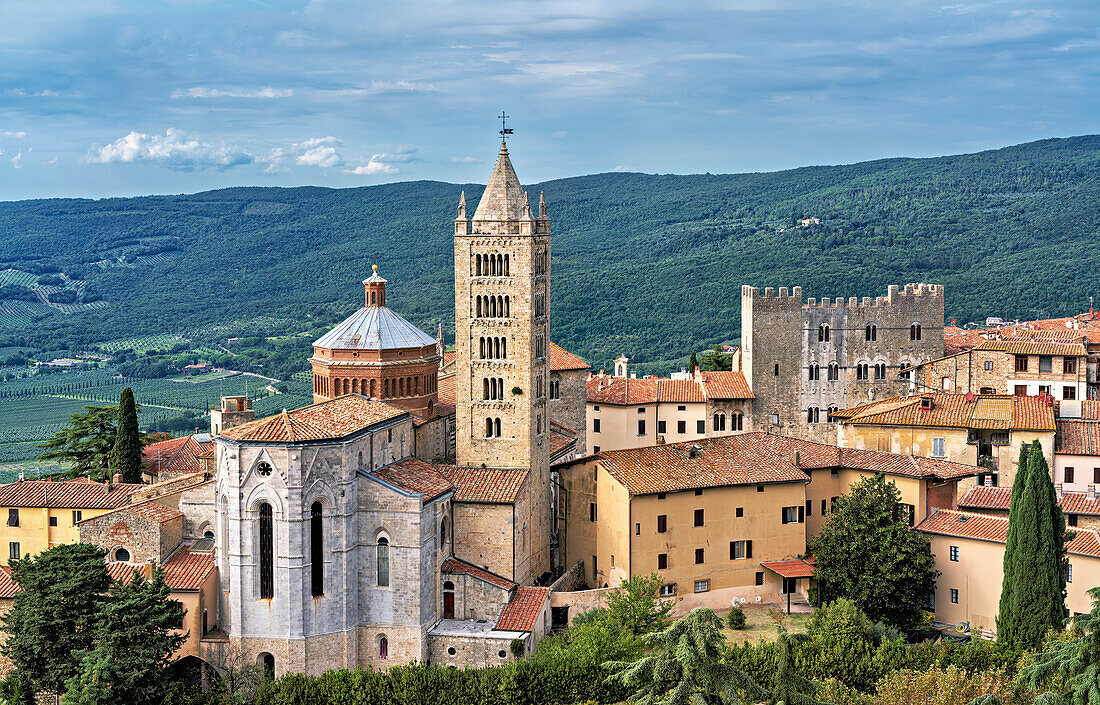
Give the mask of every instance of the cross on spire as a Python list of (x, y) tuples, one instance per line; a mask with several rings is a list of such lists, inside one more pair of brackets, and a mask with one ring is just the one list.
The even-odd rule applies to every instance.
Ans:
[(507, 136), (512, 135), (514, 129), (506, 127), (506, 120), (510, 117), (506, 115), (505, 111), (502, 110), (501, 116), (497, 116), (502, 120), (502, 128), (499, 133), (502, 137), (502, 140), (506, 140)]

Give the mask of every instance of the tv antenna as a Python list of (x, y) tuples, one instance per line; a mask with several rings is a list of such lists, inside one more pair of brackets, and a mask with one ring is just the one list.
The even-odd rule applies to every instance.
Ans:
[(513, 128), (506, 128), (506, 120), (510, 117), (506, 115), (505, 111), (501, 110), (503, 111), (499, 117), (502, 122), (502, 128), (499, 133), (504, 141), (508, 136), (513, 134)]

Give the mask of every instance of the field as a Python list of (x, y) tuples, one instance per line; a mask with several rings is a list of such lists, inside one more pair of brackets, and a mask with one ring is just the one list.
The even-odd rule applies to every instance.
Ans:
[[(782, 607), (773, 607), (753, 605), (747, 605), (743, 607), (746, 617), (746, 628), (739, 630), (733, 630), (724, 626), (722, 631), (729, 645), (738, 644), (747, 641), (751, 643), (758, 643), (762, 641), (773, 641), (777, 638), (776, 623), (772, 616), (771, 609), (777, 609), (782, 615), (782, 624), (790, 633), (801, 633), (805, 632), (811, 614), (797, 614), (786, 615)], [(722, 610), (718, 612), (724, 623), (729, 610)]]
[(98, 346), (100, 350), (110, 353), (128, 349), (141, 353), (150, 350), (168, 350), (184, 339), (178, 335), (165, 334), (164, 335), (141, 336), (111, 341)]
[(24, 461), (24, 462), (0, 464), (0, 483), (5, 483), (17, 480), (21, 472), (26, 479), (32, 479), (42, 476), (67, 471), (70, 466), (54, 461)]

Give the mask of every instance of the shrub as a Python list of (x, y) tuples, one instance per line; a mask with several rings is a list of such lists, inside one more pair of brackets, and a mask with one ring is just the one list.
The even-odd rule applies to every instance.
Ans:
[(912, 703), (935, 703), (939, 705), (966, 705), (979, 696), (989, 694), (995, 696), (1002, 705), (1023, 705), (1032, 701), (1030, 694), (1017, 692), (1013, 678), (1003, 670), (991, 671), (969, 672), (950, 665), (946, 670), (934, 669), (923, 671), (904, 670), (889, 674), (878, 683), (876, 705), (908, 705)]
[(734, 605), (726, 617), (727, 626), (731, 629), (738, 630), (744, 629), (746, 625), (746, 617), (744, 611), (740, 605)]
[(522, 659), (526, 654), (526, 644), (524, 640), (519, 638), (511, 640), (510, 646), (510, 650), (513, 656), (517, 659)]

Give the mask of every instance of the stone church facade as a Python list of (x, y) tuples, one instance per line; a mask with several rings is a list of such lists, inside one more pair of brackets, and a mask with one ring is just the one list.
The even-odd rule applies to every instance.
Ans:
[(219, 589), (219, 625), (229, 636), (223, 666), (259, 664), (277, 674), (293, 671), (318, 674), (332, 668), (381, 667), (417, 660), (459, 666), (477, 666), (511, 660), (514, 640), (531, 649), (549, 627), (549, 589), (532, 585), (551, 571), (552, 516), (549, 460), (564, 444), (560, 432), (552, 435), (548, 407), (549, 274), (550, 228), (544, 199), (534, 215), (502, 142), (498, 160), (473, 218), (467, 217), (462, 195), (455, 227), (456, 347), (452, 401), (440, 395), (438, 374), (444, 347), (386, 306), (385, 283), (376, 270), (365, 282), (365, 306), (313, 344), (314, 405), (221, 430), (216, 439), (212, 524)]

